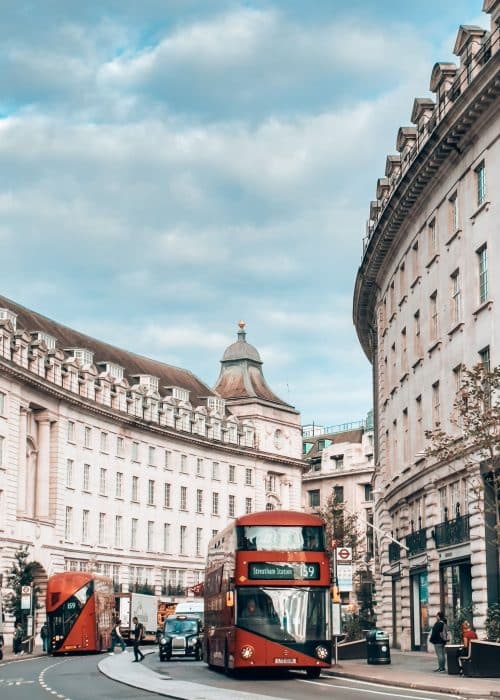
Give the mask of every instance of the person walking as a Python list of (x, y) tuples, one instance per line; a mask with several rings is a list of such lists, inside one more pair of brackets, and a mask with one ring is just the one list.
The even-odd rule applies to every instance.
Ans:
[(47, 622), (44, 622), (40, 630), (40, 635), (42, 642), (42, 649), (44, 653), (48, 653), (48, 627)]
[(446, 661), (445, 656), (445, 645), (449, 640), (447, 621), (442, 611), (439, 611), (436, 616), (436, 621), (432, 628), (431, 635), (429, 640), (434, 646), (438, 663), (438, 668), (433, 670), (436, 672), (445, 672), (445, 665)]
[(17, 622), (15, 626), (13, 637), (13, 654), (17, 655), (22, 652), (22, 643), (24, 635), (24, 631), (21, 623)]
[(145, 657), (139, 647), (141, 642), (144, 637), (144, 626), (139, 622), (137, 617), (133, 617), (134, 631), (134, 640), (133, 644), (134, 658), (133, 662), (138, 662), (142, 661)]
[[(125, 642), (121, 633), (120, 624), (121, 626), (121, 620), (117, 619), (114, 630), (114, 642), (119, 644), (122, 652), (126, 652), (126, 646)], [(114, 644), (113, 645), (113, 652), (114, 650)]]

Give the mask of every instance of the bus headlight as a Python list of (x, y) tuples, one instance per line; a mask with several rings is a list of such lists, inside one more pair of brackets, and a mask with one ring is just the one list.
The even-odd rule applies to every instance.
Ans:
[(317, 658), (321, 660), (325, 660), (328, 656), (328, 650), (325, 646), (320, 645), (316, 647), (315, 651)]
[(247, 660), (252, 658), (254, 654), (254, 649), (251, 645), (247, 645), (243, 647), (242, 646), (240, 653), (240, 654), (243, 659)]

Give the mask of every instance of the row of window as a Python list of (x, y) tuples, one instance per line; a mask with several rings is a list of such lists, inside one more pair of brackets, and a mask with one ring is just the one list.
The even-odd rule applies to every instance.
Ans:
[[(447, 219), (445, 240), (440, 242), (440, 210), (436, 213), (419, 234), (413, 243), (406, 259), (401, 262), (383, 300), (381, 310), (380, 326), (382, 333), (396, 314), (396, 281), (399, 287), (399, 305), (407, 295), (408, 283), (413, 286), (420, 277), (422, 266), (430, 267), (438, 255), (441, 243), (449, 243), (461, 229), (459, 206), (459, 194), (457, 188), (449, 197), (447, 201)], [(488, 297), (487, 278), (487, 256), (486, 245), (477, 250), (479, 270), (478, 298), (480, 303), (484, 302)], [(476, 201), (478, 208), (486, 202), (486, 173), (484, 159), (474, 170), (476, 193)], [(459, 271), (452, 274), (451, 287), (453, 300), (453, 290), (460, 282)], [(408, 257), (411, 279), (407, 280)], [(460, 300), (456, 299), (456, 307)], [(422, 251), (422, 245), (427, 249)], [(453, 277), (458, 277), (454, 282)]]
[[(184, 594), (187, 585), (198, 583), (203, 580), (203, 570), (179, 569), (168, 567), (160, 570), (162, 592), (168, 592)], [(122, 569), (121, 565), (108, 562), (104, 562), (73, 559), (65, 559), (65, 567), (66, 571), (75, 571), (85, 572), (91, 570), (113, 579), (112, 580), (117, 588), (121, 579)], [(129, 565), (128, 570), (128, 580), (129, 590), (136, 586), (142, 586), (146, 585), (153, 586), (154, 571), (152, 567), (145, 566)], [(214, 536), (218, 531), (213, 531)]]
[[(398, 381), (408, 373), (410, 365), (407, 327), (405, 326), (401, 331), (398, 347), (395, 340), (391, 345), (390, 354), (384, 356), (384, 373), (381, 386), (383, 393), (387, 393), (395, 387)], [(463, 296), (461, 270), (457, 268), (450, 277), (449, 294), (449, 319), (450, 332), (463, 321)], [(488, 251), (485, 243), (477, 252), (478, 301), (480, 305), (488, 301), (489, 290), (488, 279)], [(441, 331), (440, 310), (438, 291), (434, 290), (429, 298), (429, 312), (428, 317), (429, 327), (428, 338), (431, 345), (440, 339)], [(420, 309), (417, 309), (413, 316), (413, 348), (412, 365), (419, 361), (423, 356), (424, 352), (422, 334)]]
[[(97, 493), (101, 496), (108, 496), (109, 488), (109, 469), (102, 467), (98, 471), (99, 479)], [(90, 464), (83, 464), (81, 487), (82, 491), (91, 493), (91, 476), (92, 468)], [(67, 459), (66, 464), (66, 488), (75, 488), (75, 463), (73, 459)], [(120, 499), (124, 499), (124, 478), (125, 476), (123, 472), (116, 472), (114, 484), (114, 497)], [(147, 479), (147, 505), (156, 505), (155, 494), (157, 487), (157, 482), (152, 479)], [(139, 502), (139, 476), (131, 475), (131, 493), (130, 500), (134, 502)], [(164, 481), (164, 507), (170, 507), (171, 484)], [(245, 470), (245, 486), (253, 486), (253, 471), (250, 467)], [(236, 478), (235, 467), (229, 464), (229, 470), (228, 479), (229, 483), (236, 484)], [(187, 491), (187, 487), (181, 486), (181, 494)], [(0, 455), (1, 457), (2, 440), (0, 437)], [(204, 493), (200, 488), (196, 493)]]
[[(408, 407), (405, 407), (402, 412), (401, 421), (402, 451), (399, 443), (400, 435), (397, 417), (392, 421), (392, 429), (386, 429), (386, 438), (387, 452), (392, 473), (398, 473), (401, 462), (406, 467), (411, 460), (410, 447), (411, 438), (410, 433), (410, 420)], [(425, 438), (424, 413), (421, 393), (415, 399), (415, 420), (412, 426), (412, 432), (415, 454), (423, 449), (426, 443)], [(440, 380), (432, 383), (431, 392), (431, 429), (439, 428), (442, 422), (441, 407), (441, 389)], [(453, 368), (453, 387), (456, 395), (462, 387), (462, 374), (463, 368), (461, 364)], [(488, 345), (478, 353), (478, 360), (490, 371), (490, 349)]]
[[(141, 541), (145, 534), (140, 527), (140, 518), (131, 518), (128, 544), (131, 550), (146, 549), (149, 553), (158, 551), (158, 540), (157, 523), (151, 520), (147, 522), (145, 542)], [(97, 544), (104, 546), (111, 544), (109, 534), (109, 521), (114, 522), (112, 544), (116, 547), (125, 547), (124, 533), (125, 519), (122, 515), (115, 515), (114, 520), (107, 514), (102, 512), (98, 514), (97, 527)], [(81, 517), (80, 539), (83, 544), (92, 544), (95, 538), (91, 538), (91, 510), (82, 508)], [(65, 528), (64, 532), (66, 540), (72, 540), (78, 535), (75, 531), (75, 509), (71, 506), (66, 506), (65, 517)], [(171, 540), (172, 527), (170, 523), (163, 523), (162, 527), (160, 552), (165, 553), (171, 553), (172, 549)], [(180, 524), (178, 531), (178, 553), (184, 555), (189, 554), (186, 550), (188, 527)], [(196, 537), (195, 556), (201, 556), (202, 536), (205, 528), (196, 528)], [(229, 495), (228, 500), (227, 516), (233, 518), (236, 514), (236, 499), (235, 495)], [(219, 493), (212, 493), (212, 515), (219, 515)], [(245, 513), (251, 513), (253, 509), (253, 502), (251, 498), (245, 498)]]
[[(317, 508), (321, 507), (321, 496), (320, 489), (312, 489), (307, 491), (307, 498), (308, 506), (312, 508)], [(344, 503), (344, 486), (333, 485), (332, 491), (335, 501), (339, 503)], [(361, 484), (363, 491), (363, 497), (364, 501), (369, 502), (373, 501), (373, 490), (371, 484)]]
[[(160, 453), (163, 469), (173, 469), (174, 453), (170, 450), (147, 445), (147, 466), (158, 466)], [(138, 441), (131, 441), (131, 461), (136, 462), (141, 462), (141, 456), (140, 452), (143, 447)], [(100, 451), (109, 454), (109, 433), (100, 430)], [(125, 438), (116, 435), (116, 457), (125, 458)], [(189, 457), (185, 454), (179, 454), (179, 473), (189, 474)], [(205, 460), (201, 457), (192, 457), (196, 460), (194, 472), (197, 476), (205, 476)], [(92, 428), (84, 425), (84, 447), (92, 449)], [(237, 466), (229, 464), (227, 478), (229, 483), (236, 483)], [(68, 420), (68, 443), (75, 443), (75, 422)], [(211, 465), (212, 479), (220, 479), (220, 463), (212, 460)], [(245, 485), (252, 485), (252, 468), (245, 468)]]

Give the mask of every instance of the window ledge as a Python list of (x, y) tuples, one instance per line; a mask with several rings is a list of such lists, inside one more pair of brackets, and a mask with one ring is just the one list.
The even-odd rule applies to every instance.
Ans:
[(464, 322), (460, 321), (457, 323), (449, 329), (447, 333), (450, 337), (454, 335), (455, 333), (459, 331), (463, 332)]
[(429, 269), (433, 265), (435, 261), (437, 261), (439, 257), (439, 253), (437, 251), (433, 253), (430, 258), (426, 265), (426, 268)]
[(407, 296), (405, 293), (404, 295), (400, 300), (398, 303), (398, 307), (399, 305), (400, 309), (407, 300)]
[(417, 368), (423, 364), (423, 357), (421, 356), (420, 355), (412, 365), (412, 369), (415, 371)]
[(490, 203), (490, 200), (486, 200), (480, 204), (470, 217), (471, 222), (472, 221), (484, 210), (488, 211)]
[(404, 370), (404, 372), (400, 379), (400, 384), (403, 384), (408, 378), (408, 370)]
[(462, 234), (462, 229), (458, 228), (451, 234), (449, 238), (445, 243), (446, 246), (450, 246), (453, 241), (458, 237), (460, 237), (461, 232)]
[(435, 350), (440, 348), (442, 341), (439, 339), (438, 339), (431, 344), (428, 349), (428, 354), (431, 355)]
[(421, 278), (421, 276), (419, 275), (417, 275), (411, 284), (410, 287), (412, 289), (420, 282)]
[(484, 302), (473, 312), (473, 316), (475, 317), (475, 320), (477, 320), (477, 316), (483, 311), (486, 309), (490, 311), (493, 305), (493, 301), (492, 299), (488, 299), (488, 300)]

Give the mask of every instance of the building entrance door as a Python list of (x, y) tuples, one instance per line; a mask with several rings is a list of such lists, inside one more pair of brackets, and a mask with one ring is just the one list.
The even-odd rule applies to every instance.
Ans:
[(428, 577), (427, 570), (422, 570), (411, 574), (411, 618), (412, 640), (412, 649), (419, 651), (427, 651), (427, 632), (429, 627), (428, 606)]

